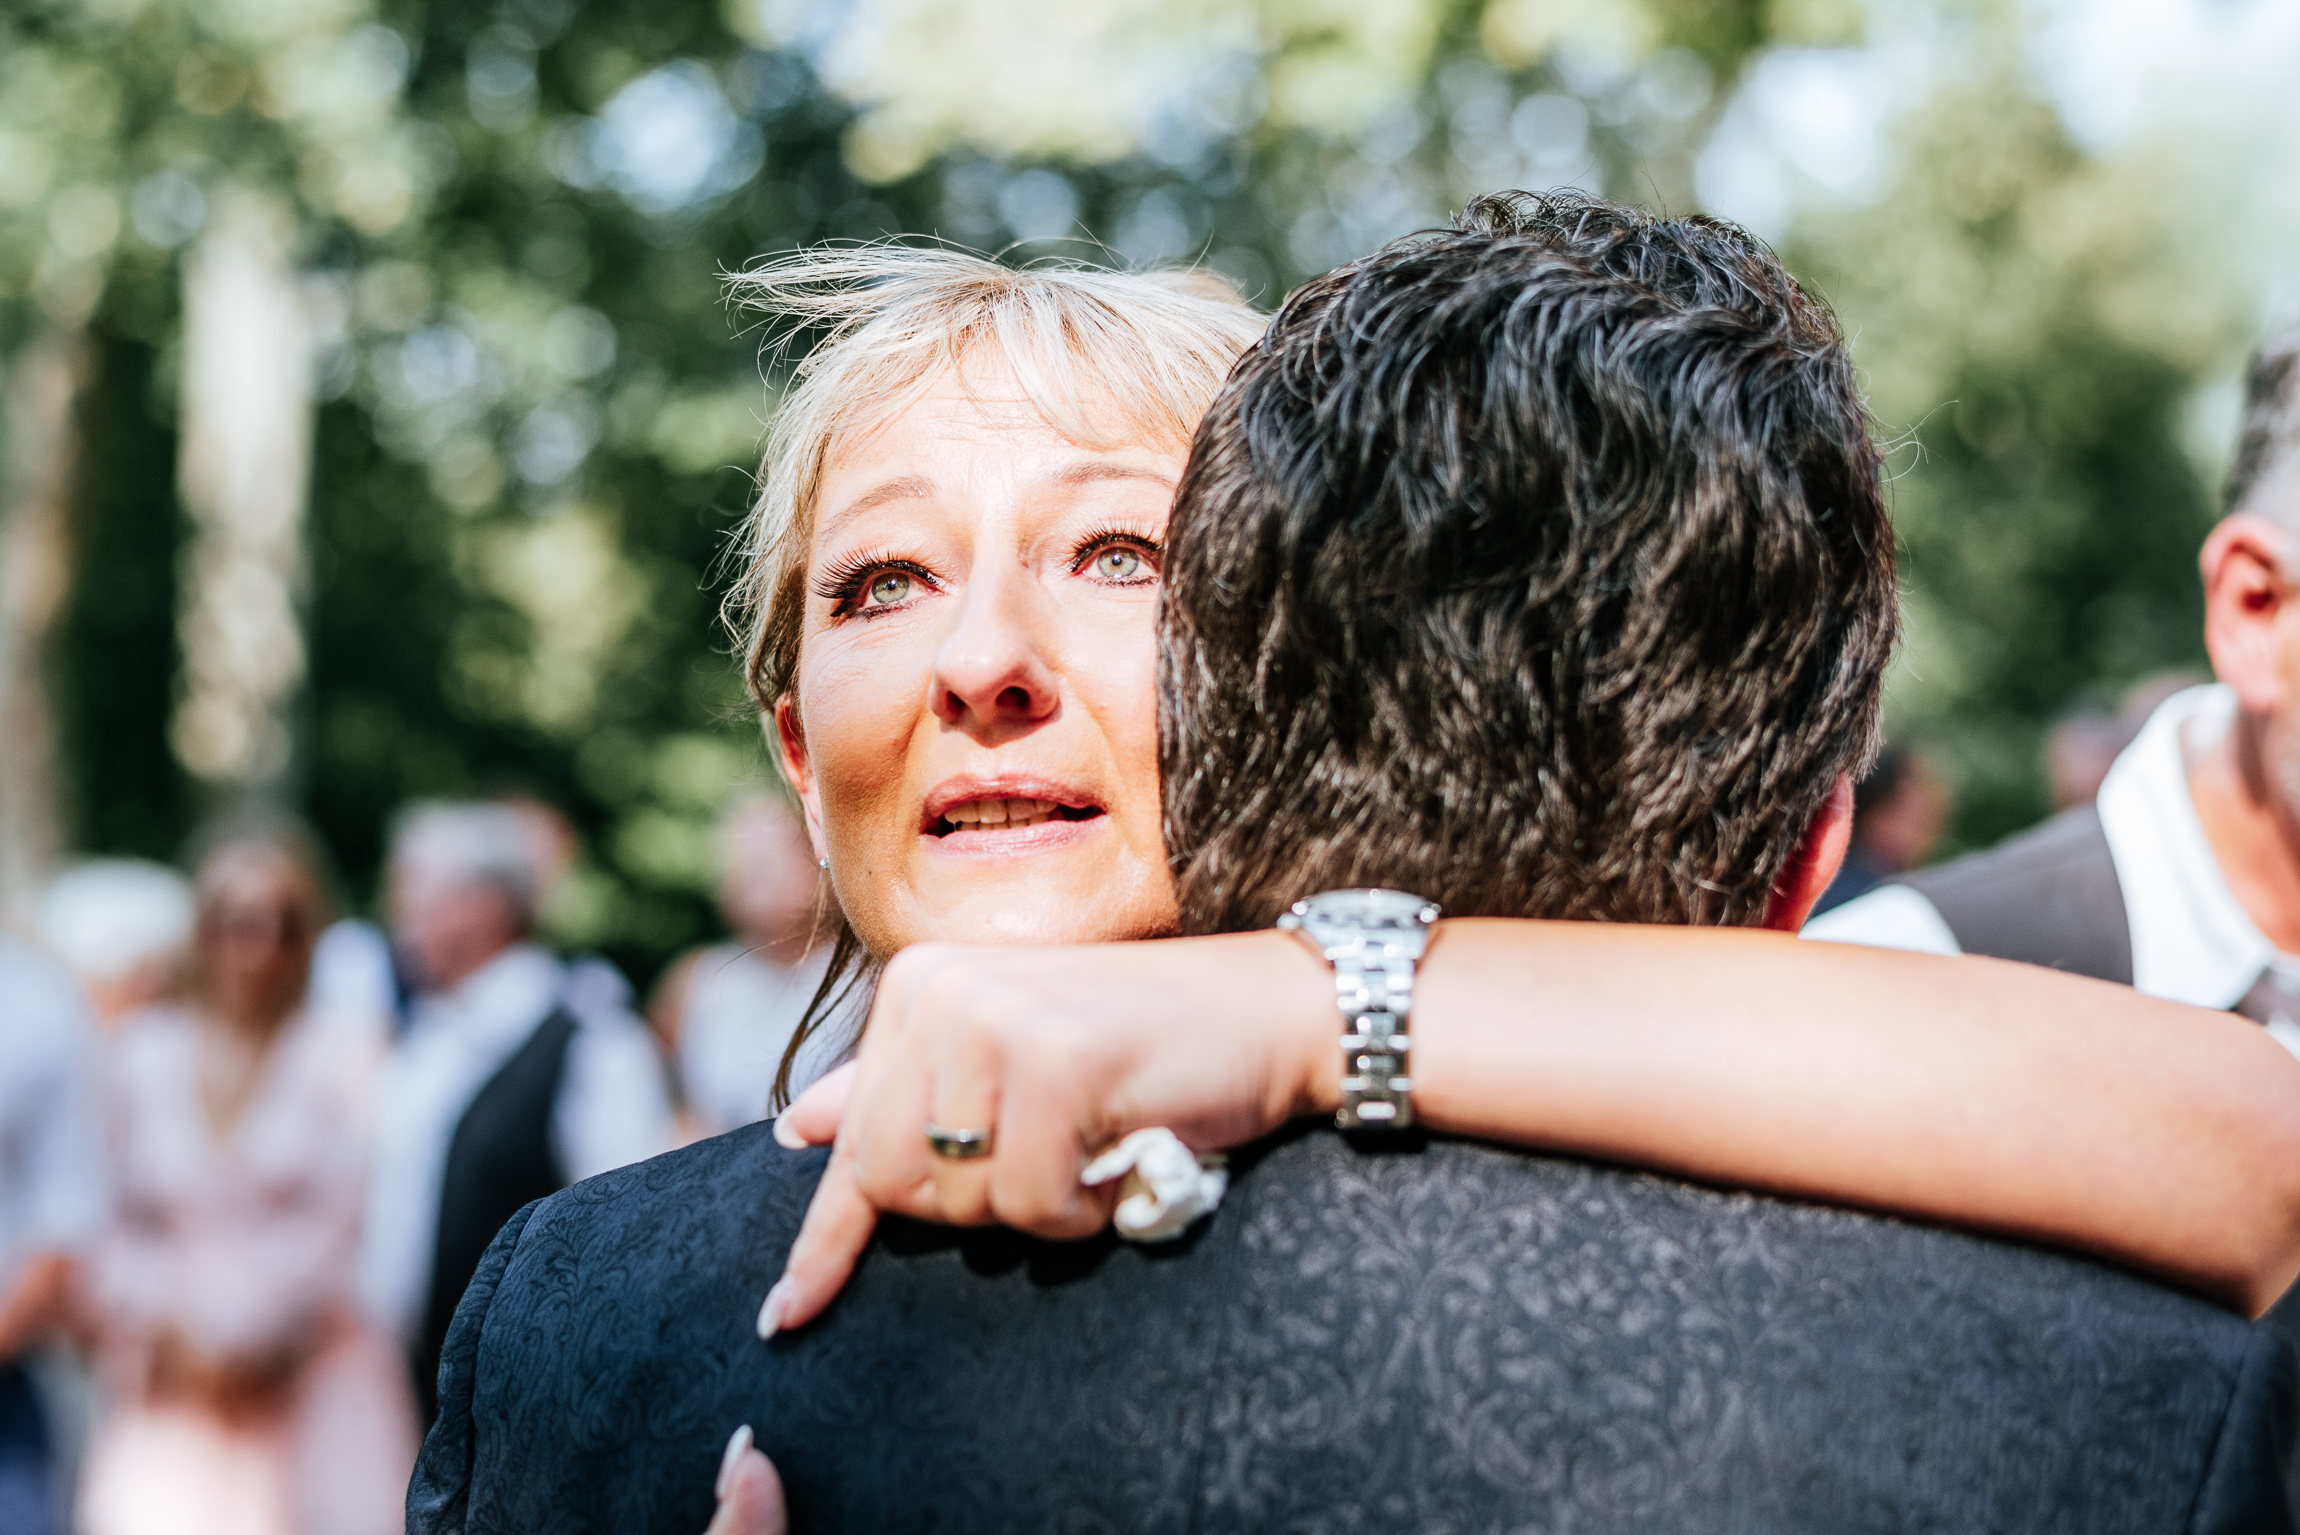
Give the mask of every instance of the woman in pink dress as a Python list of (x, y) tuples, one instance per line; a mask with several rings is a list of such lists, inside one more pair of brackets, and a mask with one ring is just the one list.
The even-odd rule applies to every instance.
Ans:
[(108, 1408), (90, 1450), (80, 1513), (87, 1535), (375, 1535), (401, 1528), (401, 1500), (417, 1443), (411, 1397), (397, 1356), (357, 1320), (351, 1298), (380, 1032), (363, 1021), (321, 1017), (305, 1005), (311, 955), (324, 913), (312, 860), (292, 830), (264, 825), (226, 836), (202, 860), (196, 883), (198, 915), (186, 1001), (132, 1014), (110, 1043), (105, 1073), (116, 1212), (89, 1265), (88, 1283)]

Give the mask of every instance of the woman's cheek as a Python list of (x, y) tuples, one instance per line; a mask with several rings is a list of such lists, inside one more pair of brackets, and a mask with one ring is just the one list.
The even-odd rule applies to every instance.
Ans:
[(1153, 603), (1145, 600), (1108, 615), (1096, 631), (1094, 663), (1077, 670), (1095, 699), (1094, 710), (1101, 718), (1118, 773), (1128, 789), (1128, 805), (1141, 813), (1129, 817), (1157, 840), (1160, 827), (1157, 768), (1157, 693), (1156, 643)]
[(916, 677), (898, 645), (855, 643), (840, 635), (837, 643), (818, 643), (801, 683), (800, 698), (810, 761), (816, 776), (826, 838), (835, 847), (857, 848), (873, 834), (894, 824), (888, 803), (902, 791), (907, 748), (927, 693), (922, 675)]

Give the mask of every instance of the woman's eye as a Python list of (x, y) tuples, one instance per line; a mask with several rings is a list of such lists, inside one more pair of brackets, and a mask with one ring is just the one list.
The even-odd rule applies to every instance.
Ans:
[(871, 580), (867, 588), (865, 606), (891, 606), (899, 603), (910, 595), (914, 581), (908, 574), (897, 571), (887, 571), (879, 574)]
[(1143, 555), (1139, 550), (1120, 545), (1106, 548), (1094, 557), (1093, 566), (1095, 573), (1106, 579), (1122, 581), (1132, 579), (1140, 573), (1144, 563)]

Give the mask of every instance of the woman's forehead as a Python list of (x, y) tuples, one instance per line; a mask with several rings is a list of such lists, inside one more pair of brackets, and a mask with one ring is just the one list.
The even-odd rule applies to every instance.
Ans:
[(1160, 454), (1187, 450), (1168, 423), (1129, 409), (1116, 391), (1072, 375), (1057, 392), (1045, 378), (1028, 379), (996, 348), (977, 345), (953, 364), (942, 364), (905, 383), (879, 392), (879, 397), (851, 412), (827, 441), (823, 462), (825, 477), (942, 442), (1000, 437), (1048, 446), (1063, 444), (1088, 453), (1122, 452), (1131, 449)]

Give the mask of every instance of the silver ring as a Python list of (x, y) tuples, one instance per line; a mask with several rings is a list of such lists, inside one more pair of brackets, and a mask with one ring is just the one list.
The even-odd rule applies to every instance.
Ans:
[(993, 1134), (990, 1129), (945, 1128), (930, 1121), (924, 1126), (925, 1136), (934, 1155), (953, 1160), (969, 1160), (987, 1156), (991, 1153)]

